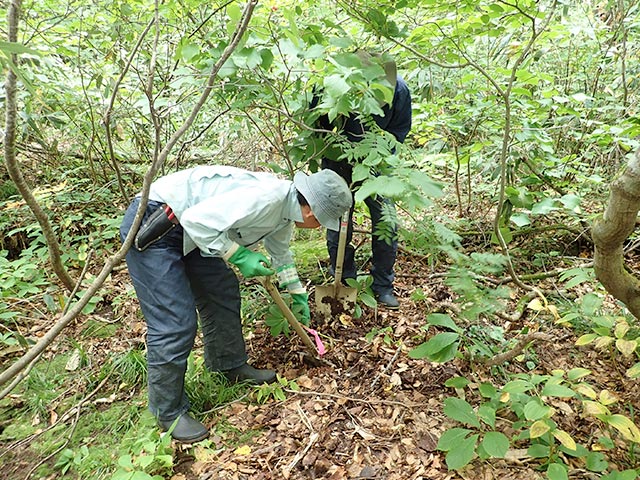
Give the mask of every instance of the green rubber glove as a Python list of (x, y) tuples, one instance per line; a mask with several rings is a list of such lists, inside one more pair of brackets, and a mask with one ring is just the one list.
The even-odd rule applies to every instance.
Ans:
[(275, 274), (275, 271), (270, 268), (270, 263), (266, 256), (259, 252), (255, 252), (242, 246), (238, 246), (237, 250), (229, 257), (228, 262), (235, 264), (245, 278), (250, 278), (258, 276), (266, 276)]
[(299, 321), (306, 326), (309, 326), (310, 320), (310, 312), (309, 305), (308, 301), (309, 297), (307, 293), (295, 293), (291, 295), (293, 303), (293, 311), (296, 315)]

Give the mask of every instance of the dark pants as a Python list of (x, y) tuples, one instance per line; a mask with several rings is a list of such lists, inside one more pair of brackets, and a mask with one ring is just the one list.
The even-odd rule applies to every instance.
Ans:
[[(378, 237), (375, 233), (382, 220), (383, 208), (394, 208), (393, 202), (378, 195), (375, 199), (370, 197), (364, 201), (369, 210), (372, 227), (372, 263), (371, 274), (373, 278), (372, 289), (377, 295), (393, 293), (394, 269), (398, 246), (397, 239), (397, 225), (393, 225), (393, 239), (390, 244), (385, 240)], [(347, 242), (343, 270), (343, 278), (356, 278), (357, 272), (355, 261), (355, 249), (351, 243), (353, 231), (353, 207), (349, 213), (349, 220), (347, 234)], [(335, 162), (324, 159), (321, 167), (333, 170), (340, 174), (350, 186), (352, 182), (351, 173), (351, 166), (345, 162)], [(339, 237), (339, 232), (327, 229), (327, 245), (332, 269), (335, 269)]]
[[(179, 225), (141, 253), (132, 247), (125, 256), (128, 268), (147, 326), (147, 353), (149, 409), (161, 421), (171, 421), (190, 409), (184, 390), (184, 382), (188, 357), (193, 346), (197, 330), (198, 312), (204, 341), (205, 366), (212, 371), (226, 371), (243, 365), (247, 360), (240, 315), (241, 302), (238, 279), (222, 258), (214, 257), (203, 257), (197, 249), (183, 256), (183, 229)], [(140, 201), (137, 197), (128, 208), (120, 229), (121, 239), (125, 237), (131, 226)], [(145, 219), (161, 205), (156, 202), (149, 202), (145, 215)]]

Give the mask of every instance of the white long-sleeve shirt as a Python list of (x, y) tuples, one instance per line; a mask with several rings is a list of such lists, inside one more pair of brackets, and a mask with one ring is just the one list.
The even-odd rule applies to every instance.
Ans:
[(204, 256), (224, 256), (235, 243), (247, 247), (253, 246), (261, 241), (269, 254), (274, 268), (294, 262), (289, 246), (292, 237), (294, 221), (304, 221), (293, 182), (280, 179), (269, 173), (248, 171), (229, 166), (200, 166), (163, 176), (152, 183), (149, 199), (165, 203), (170, 206), (184, 229), (183, 251), (185, 255), (198, 247)]

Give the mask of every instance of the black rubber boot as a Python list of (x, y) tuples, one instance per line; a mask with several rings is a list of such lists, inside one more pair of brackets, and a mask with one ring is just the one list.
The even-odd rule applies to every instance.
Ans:
[(400, 306), (398, 301), (392, 293), (386, 293), (384, 294), (376, 295), (377, 303), (389, 309), (393, 310), (397, 310)]
[(276, 371), (265, 369), (257, 369), (246, 363), (245, 364), (234, 369), (223, 372), (226, 378), (232, 383), (238, 383), (245, 382), (253, 384), (273, 383), (276, 379)]
[(175, 423), (173, 430), (171, 430), (171, 436), (177, 441), (185, 443), (193, 443), (203, 440), (208, 437), (209, 433), (208, 429), (200, 422), (192, 418), (189, 414), (185, 413), (176, 420), (168, 421), (158, 421), (159, 426), (165, 431), (169, 431), (174, 424)]

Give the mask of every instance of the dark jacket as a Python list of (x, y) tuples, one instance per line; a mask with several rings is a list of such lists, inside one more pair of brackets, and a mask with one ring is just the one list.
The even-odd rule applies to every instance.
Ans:
[[(403, 143), (411, 128), (412, 118), (412, 107), (410, 91), (404, 80), (398, 75), (394, 93), (392, 105), (383, 105), (383, 116), (374, 115), (373, 119), (381, 129), (394, 135), (398, 142)], [(348, 118), (340, 117), (334, 120), (333, 125), (329, 120), (327, 115), (321, 116), (318, 120), (318, 126), (323, 129), (330, 130), (337, 126), (339, 131), (344, 134), (350, 142), (359, 142), (367, 128), (358, 118), (357, 113), (352, 113)], [(338, 161), (334, 158), (322, 158), (322, 168), (328, 168), (337, 172), (350, 184), (352, 166), (344, 161)], [(315, 107), (319, 100), (315, 96), (310, 107)]]

